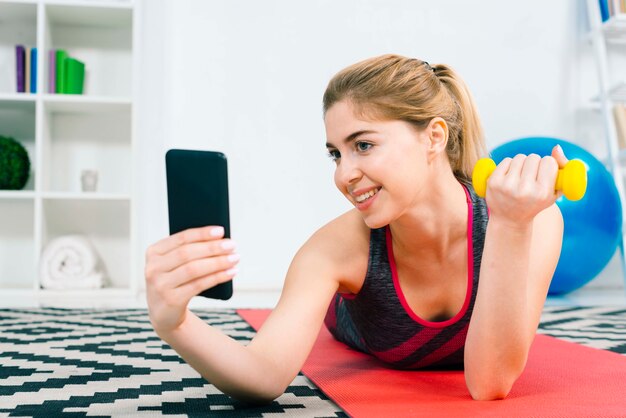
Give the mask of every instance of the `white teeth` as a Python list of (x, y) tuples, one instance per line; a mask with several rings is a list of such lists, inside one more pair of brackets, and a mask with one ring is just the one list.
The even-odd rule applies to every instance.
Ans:
[(373, 196), (377, 193), (379, 189), (374, 189), (370, 191), (361, 195), (358, 196), (354, 199), (359, 203), (361, 203), (369, 198)]

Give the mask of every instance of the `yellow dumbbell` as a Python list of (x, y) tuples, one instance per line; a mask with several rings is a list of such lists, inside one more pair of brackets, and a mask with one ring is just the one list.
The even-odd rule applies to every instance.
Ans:
[[(586, 191), (587, 185), (587, 174), (585, 164), (579, 160), (570, 160), (563, 168), (558, 170), (555, 188), (556, 191), (562, 190), (566, 198), (572, 201), (576, 201), (582, 199)], [(472, 177), (473, 186), (477, 194), (481, 197), (485, 197), (488, 178), (495, 169), (496, 165), (492, 159), (486, 158), (482, 158), (475, 165)]]

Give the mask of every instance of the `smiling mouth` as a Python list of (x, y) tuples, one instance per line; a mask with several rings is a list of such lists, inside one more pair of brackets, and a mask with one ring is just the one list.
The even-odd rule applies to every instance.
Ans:
[(366, 201), (371, 198), (379, 192), (380, 188), (376, 188), (378, 189), (373, 189), (366, 193), (360, 195), (355, 198), (356, 203), (362, 203)]

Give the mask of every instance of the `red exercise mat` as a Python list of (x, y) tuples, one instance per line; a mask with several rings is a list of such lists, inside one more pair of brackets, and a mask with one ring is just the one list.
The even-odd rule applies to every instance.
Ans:
[[(386, 368), (372, 357), (350, 349), (335, 340), (324, 326), (303, 368), (302, 372), (351, 417), (492, 417), (506, 418), (525, 417), (581, 417), (626, 418), (626, 357), (612, 352), (587, 347), (538, 334), (531, 348), (526, 368), (505, 400), (488, 402), (475, 401), (471, 399), (461, 371), (400, 371)], [(246, 310), (237, 311), (253, 328), (258, 329), (271, 310)]]

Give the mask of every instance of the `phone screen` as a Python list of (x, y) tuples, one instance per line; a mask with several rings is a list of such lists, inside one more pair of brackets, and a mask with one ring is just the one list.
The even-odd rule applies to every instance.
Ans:
[[(170, 235), (186, 229), (214, 225), (224, 227), (226, 238), (230, 238), (229, 202), (228, 191), (227, 158), (222, 152), (175, 149), (171, 149), (166, 154), (166, 169), (169, 221)], [(216, 299), (229, 299), (232, 295), (232, 280), (201, 292), (200, 296)]]

